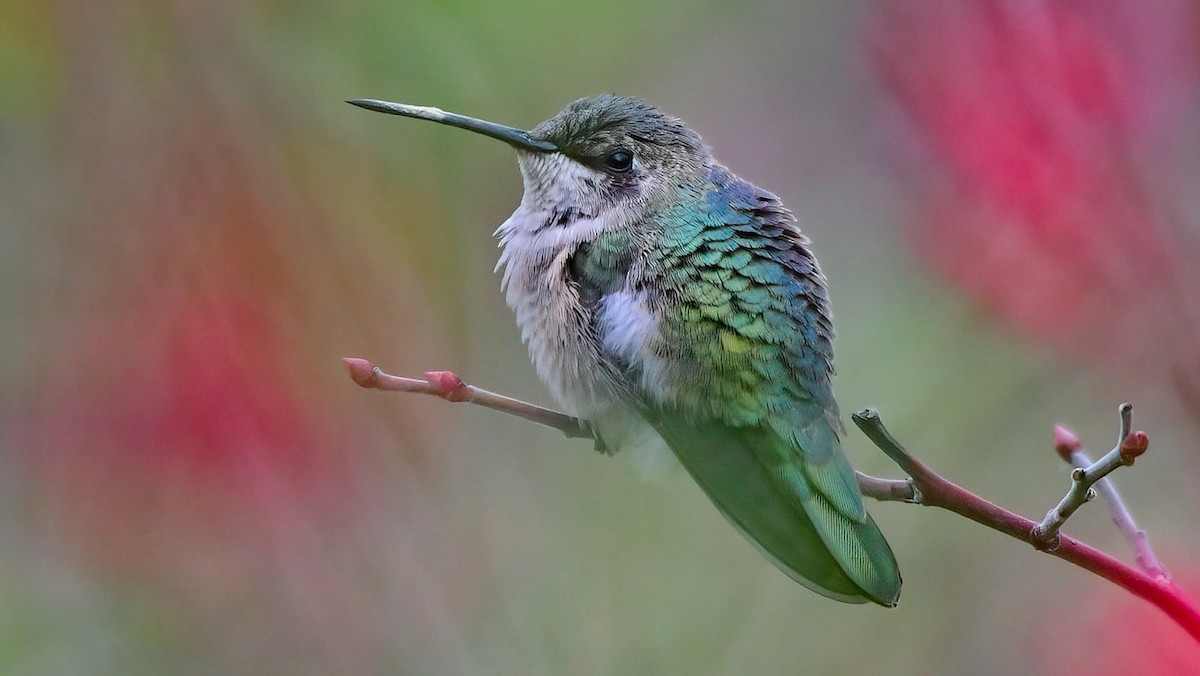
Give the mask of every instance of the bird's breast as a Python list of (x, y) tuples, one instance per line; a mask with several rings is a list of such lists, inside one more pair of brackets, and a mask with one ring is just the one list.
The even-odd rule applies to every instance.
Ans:
[(616, 398), (611, 375), (608, 371), (594, 325), (594, 308), (581, 297), (579, 286), (573, 282), (572, 257), (603, 230), (603, 224), (594, 219), (578, 218), (567, 224), (540, 227), (556, 215), (552, 213), (526, 215), (519, 211), (500, 228), (502, 252), (498, 266), (503, 268), (503, 286), (506, 302), (512, 310), (537, 372), (560, 406), (573, 415), (590, 418), (615, 406)]

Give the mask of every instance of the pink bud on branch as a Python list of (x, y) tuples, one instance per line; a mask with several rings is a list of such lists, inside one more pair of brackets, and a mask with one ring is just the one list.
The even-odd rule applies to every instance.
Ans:
[(1120, 446), (1119, 454), (1123, 463), (1127, 465), (1132, 465), (1135, 459), (1144, 453), (1148, 448), (1149, 442), (1147, 434), (1142, 431), (1136, 431), (1125, 437)]
[(424, 374), (427, 382), (436, 390), (435, 394), (448, 401), (457, 403), (468, 402), (474, 397), (470, 387), (463, 382), (461, 378), (451, 371), (429, 371)]
[(1061, 425), (1054, 426), (1054, 436), (1055, 450), (1064, 461), (1070, 462), (1072, 454), (1080, 449), (1082, 445), (1080, 439), (1072, 431)]

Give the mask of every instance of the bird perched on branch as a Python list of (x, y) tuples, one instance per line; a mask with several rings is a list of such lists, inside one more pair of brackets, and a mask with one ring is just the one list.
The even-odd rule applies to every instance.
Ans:
[(561, 406), (589, 423), (599, 445), (610, 452), (660, 437), (723, 514), (783, 572), (816, 592), (841, 601), (896, 605), (902, 584), (892, 550), (864, 507), (853, 470), (840, 447), (841, 424), (831, 388), (833, 327), (825, 281), (809, 244), (792, 215), (773, 194), (737, 177), (714, 159), (699, 135), (678, 119), (639, 99), (604, 95), (575, 101), (530, 132), (425, 107), (366, 100), (349, 102), (371, 110), (439, 122), (500, 139), (516, 150), (525, 188), (519, 208), (499, 228), (504, 289), (538, 373)]

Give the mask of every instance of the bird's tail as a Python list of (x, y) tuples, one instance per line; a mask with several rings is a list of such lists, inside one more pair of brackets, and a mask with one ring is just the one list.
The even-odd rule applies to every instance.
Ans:
[(897, 605), (902, 581), (890, 546), (861, 504), (861, 496), (833, 434), (814, 442), (835, 444), (824, 459), (841, 465), (817, 465), (809, 468), (797, 449), (771, 430), (735, 428), (715, 423), (697, 425), (673, 416), (661, 416), (653, 423), (682, 463), (725, 516), (777, 567), (801, 584), (827, 597), (850, 603), (874, 602), (889, 607)]

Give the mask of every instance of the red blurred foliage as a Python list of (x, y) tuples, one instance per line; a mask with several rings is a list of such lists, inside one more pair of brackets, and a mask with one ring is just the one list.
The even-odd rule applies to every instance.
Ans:
[[(62, 178), (38, 232), (46, 253), (36, 284), (38, 373), (23, 393), (14, 446), (22, 449), (23, 519), (51, 557), (119, 592), (113, 602), (150, 600), (180, 632), (177, 650), (204, 654), (217, 671), (262, 671), (241, 666), (261, 658), (331, 673), (375, 673), (396, 647), (397, 618), (442, 619), (429, 633), (443, 638), (457, 625), (444, 617), (457, 611), (468, 617), (477, 594), (478, 571), (428, 566), (406, 537), (442, 542), (436, 527), (413, 528), (416, 498), (405, 496), (396, 478), (419, 481), (423, 448), (417, 433), (404, 437), (374, 421), (368, 398), (348, 383), (336, 362), (348, 342), (404, 345), (418, 330), (392, 324), (356, 325), (363, 311), (407, 296), (378, 292), (373, 274), (356, 275), (336, 217), (327, 217), (323, 201), (305, 191), (307, 159), (296, 147), (338, 151), (311, 139), (312, 117), (291, 115), (248, 26), (255, 20), (250, 4), (122, 3), (103, 7), (85, 0), (61, 0), (41, 8), (61, 32), (52, 43), (62, 61), (62, 103), (46, 121), (46, 165)], [(453, 580), (446, 593), (429, 580)]]
[[(63, 252), (70, 274), (59, 282), (55, 314), (44, 323), (43, 350), (49, 356), (21, 427), (31, 471), (31, 519), (56, 553), (109, 580), (168, 598), (178, 614), (233, 633), (250, 627), (265, 646), (288, 640), (353, 674), (372, 656), (366, 644), (381, 640), (369, 631), (374, 605), (342, 553), (366, 527), (353, 520), (364, 508), (357, 491), (364, 465), (363, 442), (328, 399), (308, 395), (325, 384), (308, 373), (316, 360), (303, 329), (311, 301), (294, 259), (303, 250), (291, 242), (286, 209), (252, 170), (224, 129), (198, 118), (176, 126), (155, 171), (136, 172), (138, 191), (122, 193), (111, 211), (87, 215)], [(86, 160), (102, 167), (121, 162), (105, 146), (79, 148)], [(343, 376), (330, 368), (330, 382), (342, 383)], [(191, 109), (205, 110), (205, 99), (197, 97)], [(120, 191), (127, 186), (113, 181), (106, 189)]]
[[(346, 496), (348, 440), (338, 434), (337, 424), (301, 396), (304, 385), (295, 378), (302, 350), (296, 325), (285, 314), (299, 307), (273, 237), (284, 225), (250, 193), (252, 182), (223, 150), (225, 142), (202, 131), (188, 148), (177, 149), (179, 164), (155, 179), (146, 213), (133, 219), (144, 227), (118, 229), (108, 251), (89, 251), (110, 268), (91, 292), (94, 306), (54, 324), (54, 362), (28, 421), (31, 447), (45, 483), (42, 494), (63, 533), (71, 533), (80, 553), (123, 574), (162, 573), (187, 542), (170, 534), (201, 528), (218, 539), (197, 538), (205, 547), (229, 547), (230, 541), (268, 544), (289, 529), (277, 519), (305, 518), (337, 507)], [(131, 251), (135, 266), (123, 262)]]
[[(1102, 368), (1158, 385), (1166, 381), (1200, 425), (1200, 332), (1197, 222), (1179, 222), (1168, 206), (1174, 171), (1200, 168), (1169, 157), (1177, 147), (1194, 147), (1196, 130), (1181, 123), (1196, 115), (1194, 98), (1200, 78), (1200, 6), (1191, 0), (1032, 0), (1027, 2), (935, 0), (919, 3), (888, 0), (876, 6), (869, 35), (872, 62), (905, 124), (900, 127), (908, 179), (920, 208), (914, 231), (917, 253), (1010, 326)], [(1111, 586), (1094, 584), (1084, 596), (1057, 604), (1038, 629), (1039, 662), (1052, 674), (1200, 674), (1200, 647), (1156, 608)], [(1079, 439), (1059, 428), (1054, 439), (1060, 455), (1077, 448)], [(1145, 450), (1146, 436), (1138, 431), (1126, 439), (1131, 458)], [(1197, 589), (1200, 576), (1191, 573), (1180, 578), (1183, 587)]]
[[(1194, 147), (1195, 140), (1173, 142), (1197, 130), (1180, 123), (1192, 115), (1200, 72), (1200, 6), (1190, 0), (1005, 1), (1001, 0), (908, 2), (889, 0), (877, 6), (869, 37), (873, 62), (902, 118), (909, 179), (921, 209), (914, 230), (917, 253), (1011, 326), (1111, 373), (1116, 370), (1171, 391), (1200, 426), (1200, 322), (1197, 223), (1180, 223), (1166, 204), (1174, 181), (1161, 179), (1176, 170), (1197, 171), (1195, 163), (1173, 163), (1168, 155), (1177, 147)], [(1200, 647), (1154, 607), (1115, 588), (1099, 584), (1082, 597), (1057, 605), (1039, 628), (1038, 649), (1048, 674), (1200, 674)], [(1078, 446), (1078, 439), (1056, 428), (1056, 447), (1061, 455)], [(1146, 436), (1138, 431), (1125, 440), (1134, 456), (1145, 450)], [(1183, 588), (1200, 588), (1200, 576), (1191, 573), (1180, 578)]]
[(280, 348), (287, 346), (277, 326), (271, 325), (263, 299), (219, 288), (174, 309), (166, 334), (162, 363), (152, 366), (151, 372), (165, 384), (152, 418), (129, 432), (144, 435), (156, 450), (169, 449), (179, 463), (198, 469), (221, 472), (236, 466), (243, 453), (278, 455), (271, 463), (288, 474), (309, 480), (315, 463), (313, 441), (322, 435), (314, 433), (321, 420), (298, 403), (292, 383), (287, 383), (288, 363), (280, 358)]
[(918, 253), (1014, 326), (1082, 357), (1107, 359), (1119, 354), (1125, 370), (1173, 380), (1184, 399), (1200, 403), (1200, 374), (1191, 356), (1200, 345), (1200, 322), (1191, 307), (1200, 284), (1193, 262), (1200, 254), (1194, 225), (1176, 222), (1161, 201), (1165, 188), (1153, 179), (1175, 169), (1161, 156), (1178, 145), (1170, 141), (1193, 130), (1180, 125), (1182, 101), (1193, 104), (1200, 67), (1200, 6), (1189, 0), (1126, 0), (1010, 2), (937, 0), (923, 3), (886, 2), (879, 5), (869, 32), (873, 62), (909, 128), (910, 175), (924, 209), (916, 229)]
[[(1108, 585), (1093, 585), (1080, 597), (1062, 600), (1037, 626), (1036, 651), (1042, 673), (1066, 676), (1088, 674), (1092, 676), (1173, 676), (1200, 673), (1200, 646), (1183, 630), (1151, 605)], [(1189, 571), (1175, 577), (1184, 589), (1200, 590), (1200, 575)]]

